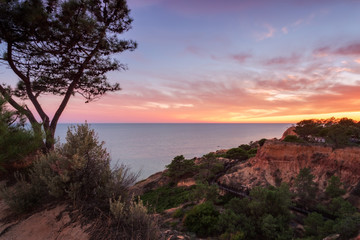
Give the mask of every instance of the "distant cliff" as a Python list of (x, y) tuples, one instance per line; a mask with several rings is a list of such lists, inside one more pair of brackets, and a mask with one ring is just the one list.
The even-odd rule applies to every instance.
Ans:
[(245, 185), (251, 188), (255, 186), (273, 185), (277, 185), (283, 182), (288, 182), (292, 186), (297, 175), (301, 169), (306, 167), (311, 168), (313, 174), (321, 189), (325, 189), (328, 179), (334, 174), (340, 178), (348, 192), (351, 192), (356, 195), (360, 195), (360, 148), (356, 147), (351, 147), (336, 149), (330, 147), (318, 145), (311, 145), (283, 142), (276, 140), (266, 141), (258, 151), (256, 156), (245, 162), (239, 163), (234, 166), (224, 175), (218, 181), (225, 184), (234, 186), (239, 185)]

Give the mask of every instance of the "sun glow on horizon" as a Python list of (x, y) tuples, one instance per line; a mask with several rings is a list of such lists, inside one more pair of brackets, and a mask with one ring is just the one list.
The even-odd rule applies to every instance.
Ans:
[[(111, 83), (119, 82), (123, 91), (107, 94), (97, 101), (85, 104), (85, 100), (77, 96), (71, 98), (60, 119), (60, 123), (82, 123), (86, 120), (90, 123), (295, 123), (305, 119), (319, 119), (348, 117), (360, 121), (360, 40), (360, 32), (358, 28), (360, 2), (323, 1), (281, 1), (275, 3), (264, 1), (259, 4), (252, 0), (230, 1), (226, 4), (219, 0), (209, 1), (205, 0), (191, 1), (137, 0), (128, 2), (134, 20), (132, 29), (124, 35), (124, 39), (135, 39), (139, 44), (139, 48), (134, 51), (115, 56), (117, 60), (128, 65), (129, 70), (124, 72), (112, 72), (107, 75)], [(51, 119), (62, 99), (49, 95), (41, 97), (41, 103)], [(0, 82), (15, 86), (17, 77), (4, 65), (0, 65)], [(28, 102), (24, 102), (33, 110), (33, 106)]]

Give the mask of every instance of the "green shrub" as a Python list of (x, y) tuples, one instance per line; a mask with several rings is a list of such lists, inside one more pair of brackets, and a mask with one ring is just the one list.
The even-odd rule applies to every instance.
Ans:
[(314, 204), (318, 188), (317, 184), (314, 181), (315, 176), (311, 173), (311, 169), (309, 168), (302, 168), (297, 176), (295, 180), (295, 188), (298, 199), (301, 205), (310, 207)]
[(173, 213), (172, 217), (175, 218), (182, 218), (185, 214), (185, 213), (184, 209), (180, 208), (178, 209)]
[(240, 148), (244, 150), (245, 151), (249, 151), (251, 148), (251, 146), (247, 144), (242, 144), (237, 148)]
[(15, 166), (12, 164), (17, 163), (21, 166), (20, 161), (39, 150), (42, 144), (42, 136), (35, 135), (33, 131), (25, 129), (25, 121), (23, 117), (20, 113), (13, 111), (8, 110), (5, 106), (5, 102), (0, 96), (0, 170), (4, 170)]
[(15, 185), (10, 188), (4, 187), (1, 188), (0, 193), (1, 198), (3, 198), (5, 202), (10, 208), (13, 211), (17, 213), (21, 213), (29, 211), (39, 204), (43, 193), (41, 190), (40, 186), (31, 184), (25, 180), (24, 175), (16, 174), (17, 181)]
[(196, 206), (187, 213), (185, 219), (184, 224), (189, 231), (194, 232), (196, 233), (198, 237), (205, 237), (215, 235), (217, 232), (217, 228), (219, 212), (216, 210), (213, 204), (209, 202), (204, 203)]
[(232, 239), (231, 236), (236, 236), (239, 230), (241, 230), (240, 238), (247, 239), (291, 239), (292, 235), (292, 231), (289, 227), (291, 216), (289, 209), (288, 209), (291, 203), (291, 196), (289, 188), (286, 184), (283, 184), (278, 188), (271, 187), (267, 188), (256, 187), (250, 191), (251, 199), (247, 198), (240, 199), (236, 198), (231, 199), (225, 206), (225, 210), (219, 217), (218, 227), (220, 232), (226, 234), (222, 236), (225, 239)]
[(247, 151), (241, 148), (231, 148), (233, 149), (229, 149), (226, 153), (226, 158), (238, 160), (242, 161), (248, 159), (249, 157)]
[(286, 136), (283, 140), (285, 142), (301, 143), (305, 142), (304, 141), (295, 135), (290, 135)]
[(22, 201), (27, 202), (29, 198), (32, 202), (31, 194), (27, 195), (25, 189), (37, 193), (41, 190), (42, 194), (38, 194), (37, 199), (45, 199), (49, 196), (48, 200), (55, 199), (65, 200), (70, 199), (75, 203), (80, 203), (84, 206), (90, 206), (96, 203), (97, 207), (104, 210), (109, 209), (109, 199), (126, 198), (128, 187), (135, 182), (137, 175), (130, 173), (128, 168), (123, 165), (116, 167), (112, 170), (110, 167), (110, 160), (109, 155), (103, 147), (103, 143), (99, 143), (98, 139), (94, 131), (89, 129), (89, 125), (85, 124), (69, 130), (67, 134), (67, 141), (64, 145), (59, 147), (46, 155), (41, 156), (38, 160), (34, 162), (33, 167), (29, 170), (28, 181), (23, 177), (18, 181), (17, 185), (27, 187), (14, 192), (17, 194), (7, 194), (8, 198), (15, 198), (11, 201)]
[(141, 199), (150, 206), (150, 208), (157, 212), (163, 212), (164, 210), (179, 206), (180, 205), (184, 203), (189, 201), (191, 198), (192, 191), (195, 187), (186, 188), (188, 187), (173, 187), (166, 186), (153, 190), (149, 191), (145, 193), (141, 196)]
[(57, 198), (69, 198), (74, 201), (95, 201), (107, 204), (108, 198), (117, 197), (126, 194), (126, 188), (136, 180), (137, 175), (129, 173), (129, 169), (122, 165), (112, 170), (110, 167), (110, 158), (105, 148), (103, 148), (103, 142), (100, 143), (97, 136), (94, 131), (89, 129), (89, 125), (85, 124), (69, 129), (66, 138), (67, 142), (55, 151), (51, 152), (47, 155), (40, 158), (34, 165), (31, 175), (40, 179), (46, 186), (50, 195)]
[(263, 146), (265, 142), (267, 139), (264, 138), (258, 141), (258, 142), (260, 146)]
[(339, 177), (333, 175), (330, 179), (328, 183), (328, 185), (325, 192), (328, 197), (333, 198), (339, 197), (345, 194), (346, 192), (347, 191), (343, 188), (343, 184), (341, 182)]
[(222, 172), (224, 168), (224, 164), (219, 161), (214, 153), (210, 153), (205, 155), (202, 157), (201, 163), (198, 167), (198, 173), (196, 174), (196, 178), (197, 180), (202, 182), (206, 181), (210, 182), (218, 173)]
[(249, 150), (248, 149), (248, 153), (249, 157), (254, 157), (255, 156), (257, 152), (257, 148), (253, 148)]
[(196, 173), (197, 167), (194, 162), (194, 160), (191, 160), (185, 159), (183, 155), (180, 155), (175, 157), (169, 165), (165, 165), (168, 170), (168, 176), (172, 177), (174, 182), (175, 182), (182, 178), (187, 177), (193, 176)]
[(197, 183), (195, 187), (192, 191), (190, 196), (191, 200), (196, 201), (205, 199), (207, 201), (213, 202), (213, 203), (217, 202), (219, 195), (218, 191), (218, 187), (215, 185), (209, 185), (208, 182), (205, 181), (204, 183)]
[(96, 225), (92, 227), (93, 231), (91, 239), (159, 239), (159, 233), (160, 233), (157, 221), (153, 216), (148, 214), (148, 210), (147, 208), (140, 199), (136, 199), (133, 197), (128, 201), (122, 201), (121, 197), (116, 200), (110, 200), (110, 211), (114, 219), (107, 219), (108, 222), (110, 220), (109, 226), (108, 224), (103, 224), (103, 220), (95, 221), (100, 225), (96, 226)]

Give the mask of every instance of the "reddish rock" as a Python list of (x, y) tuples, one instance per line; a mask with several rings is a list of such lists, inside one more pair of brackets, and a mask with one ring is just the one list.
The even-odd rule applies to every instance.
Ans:
[(280, 140), (284, 140), (286, 136), (292, 135), (294, 136), (298, 136), (298, 135), (295, 131), (295, 126), (291, 126), (293, 127), (289, 127), (283, 134)]
[(310, 145), (291, 143), (276, 141), (266, 141), (264, 145), (258, 150), (257, 155), (246, 162), (240, 163), (231, 168), (227, 173), (218, 180), (222, 183), (236, 187), (236, 185), (245, 185), (251, 188), (260, 185), (275, 185), (279, 182), (287, 182), (292, 185), (301, 168), (311, 168), (313, 175), (315, 175), (320, 189), (324, 189), (330, 177), (334, 175), (339, 176), (347, 191), (350, 192), (356, 188), (359, 188), (360, 172), (360, 148), (356, 147), (350, 147), (338, 149), (334, 149), (330, 147), (317, 145)]

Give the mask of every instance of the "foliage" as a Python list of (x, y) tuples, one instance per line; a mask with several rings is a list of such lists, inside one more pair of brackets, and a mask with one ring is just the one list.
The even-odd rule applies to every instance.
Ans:
[(339, 197), (345, 194), (346, 192), (346, 191), (343, 187), (339, 177), (333, 175), (330, 179), (327, 187), (325, 192), (328, 197), (333, 198)]
[(324, 220), (323, 216), (317, 213), (313, 213), (309, 214), (307, 218), (305, 218), (304, 222), (305, 234), (307, 237), (311, 237), (314, 239), (318, 239), (320, 240), (330, 235), (335, 233), (340, 235), (339, 239), (344, 240), (350, 239), (358, 234), (359, 229), (360, 225), (360, 214), (355, 212), (351, 213), (353, 214), (343, 217), (339, 217), (334, 220)]
[(357, 234), (360, 227), (360, 215), (357, 211), (355, 207), (353, 206), (346, 200), (341, 197), (344, 193), (341, 182), (338, 177), (333, 176), (329, 181), (329, 184), (326, 190), (327, 195), (331, 198), (330, 202), (325, 205), (319, 205), (318, 209), (322, 212), (334, 217), (334, 220), (325, 220), (321, 214), (313, 212), (304, 220), (305, 235), (314, 239), (322, 239), (331, 234), (340, 234), (340, 239), (349, 239)]
[(336, 147), (354, 146), (360, 144), (360, 124), (352, 119), (344, 118), (339, 119), (332, 118), (328, 119), (317, 119), (303, 120), (298, 123), (295, 128), (295, 132), (299, 135), (300, 138), (308, 142), (317, 142), (316, 138), (321, 138), (325, 139), (326, 143), (330, 144)]
[(10, 165), (17, 164), (21, 165), (21, 161), (30, 155), (35, 153), (41, 146), (42, 136), (34, 134), (33, 132), (25, 128), (25, 120), (22, 114), (18, 112), (7, 109), (5, 105), (6, 102), (0, 96), (0, 170), (5, 170), (5, 167), (10, 167)]
[[(15, 0), (11, 1), (1, 1), (0, 8), (0, 40), (4, 54), (0, 59), (4, 63), (18, 76), (19, 82), (16, 88), (0, 85), (0, 92), (17, 111), (23, 112), (34, 128), (41, 122), (46, 134), (46, 148), (52, 148), (54, 135), (57, 123), (71, 96), (78, 93), (85, 98), (87, 102), (100, 97), (107, 92), (120, 90), (119, 84), (112, 84), (107, 81), (106, 73), (112, 71), (125, 70), (126, 66), (109, 56), (136, 48), (136, 43), (130, 40), (121, 40), (120, 35), (128, 31), (131, 27), (132, 20), (129, 16), (129, 10), (125, 0), (87, 0), (81, 1), (67, 0), (61, 1), (39, 0)], [(41, 105), (39, 96), (49, 93), (63, 97), (52, 119), (47, 115)], [(19, 104), (13, 96), (29, 99), (42, 121), (38, 121), (35, 117), (35, 112), (26, 107)]]
[(249, 150), (248, 151), (249, 158), (252, 157), (254, 157), (255, 156), (257, 152), (257, 148), (252, 148)]
[(294, 135), (290, 135), (286, 136), (283, 140), (285, 142), (290, 142), (299, 143), (303, 143), (304, 141), (296, 136)]
[(238, 147), (239, 148), (233, 148), (229, 149), (226, 153), (226, 158), (238, 160), (242, 161), (248, 159), (249, 157), (247, 151), (242, 148)]
[(191, 199), (192, 195), (192, 189), (194, 188), (180, 187), (174, 187), (164, 186), (147, 192), (142, 195), (141, 198), (145, 203), (149, 205), (149, 207), (157, 212), (162, 212), (167, 209), (179, 206), (179, 205), (189, 201)]
[(194, 201), (195, 200), (201, 200), (205, 199), (206, 201), (213, 202), (213, 203), (217, 202), (219, 196), (218, 192), (218, 188), (217, 186), (213, 184), (211, 185), (207, 182), (202, 183), (198, 182), (190, 195), (190, 199)]
[(296, 179), (295, 180), (295, 188), (297, 195), (299, 203), (303, 206), (308, 206), (308, 207), (313, 205), (315, 200), (316, 194), (318, 190), (316, 183), (314, 181), (315, 176), (311, 174), (311, 169), (309, 168), (302, 168), (304, 169), (300, 169), (300, 171)]
[(201, 160), (201, 164), (198, 167), (198, 172), (196, 175), (197, 180), (200, 181), (207, 181), (209, 182), (214, 179), (214, 178), (218, 173), (223, 171), (224, 167), (223, 163), (219, 162), (216, 155), (214, 153), (211, 153), (204, 155)]
[(88, 124), (84, 124), (73, 128), (69, 128), (66, 138), (67, 142), (57, 150), (42, 157), (35, 163), (31, 174), (38, 177), (46, 186), (50, 195), (56, 198), (61, 198), (68, 197), (74, 201), (92, 201), (103, 202), (113, 195), (118, 196), (125, 194), (125, 189), (136, 180), (136, 175), (128, 173), (128, 169), (124, 166), (121, 166), (112, 171), (110, 167), (110, 158), (105, 148), (103, 148), (103, 142), (100, 143), (97, 136), (93, 130), (90, 130)]
[(291, 204), (291, 194), (287, 185), (285, 183), (278, 188), (271, 187), (267, 188), (257, 187), (250, 191), (251, 200), (247, 198), (242, 199), (236, 198), (231, 199), (225, 206), (225, 210), (219, 217), (218, 228), (221, 233), (222, 231), (222, 239), (237, 239), (233, 236), (237, 236), (241, 239), (291, 239), (292, 235), (292, 231), (289, 227), (289, 223), (291, 216), (289, 209), (288, 209)]
[(263, 146), (266, 140), (267, 139), (263, 138), (258, 141), (258, 142), (260, 146)]
[[(33, 165), (29, 172), (29, 181), (25, 181), (25, 177), (21, 175), (18, 181), (19, 186), (25, 186), (33, 192), (42, 194), (36, 194), (37, 201), (41, 201), (49, 197), (55, 199), (70, 199), (75, 203), (79, 203), (85, 206), (96, 203), (99, 209), (108, 209), (109, 205), (108, 198), (120, 198), (125, 199), (127, 194), (127, 189), (137, 178), (136, 174), (129, 173), (128, 168), (123, 165), (112, 170), (110, 167), (110, 162), (109, 155), (103, 147), (103, 143), (100, 143), (94, 131), (89, 129), (89, 125), (85, 124), (68, 130), (67, 137), (67, 142), (54, 151), (40, 157)], [(35, 201), (25, 194), (18, 196), (14, 195), (10, 198), (18, 198), (17, 202), (24, 197), (23, 201)]]
[(44, 195), (43, 189), (40, 185), (32, 184), (25, 180), (24, 175), (19, 174), (15, 174), (17, 181), (15, 185), (10, 188), (2, 187), (0, 191), (0, 197), (4, 199), (4, 200), (11, 210), (17, 213), (21, 213), (26, 212), (31, 210), (38, 205), (41, 200), (42, 193)]
[(168, 170), (168, 176), (170, 176), (173, 180), (175, 182), (180, 179), (185, 177), (194, 175), (196, 172), (197, 168), (194, 162), (194, 160), (191, 160), (185, 159), (183, 155), (180, 155), (175, 157), (169, 165), (165, 165)]
[(205, 237), (214, 235), (217, 231), (217, 225), (219, 213), (215, 208), (213, 204), (209, 202), (204, 203), (196, 206), (187, 213), (185, 219), (184, 224), (189, 231), (194, 232), (196, 233), (198, 237)]
[(106, 226), (106, 224), (102, 224), (100, 228), (109, 227), (103, 231), (103, 235), (99, 236), (99, 231), (93, 234), (93, 239), (159, 239), (159, 228), (157, 224), (157, 220), (152, 216), (148, 214), (147, 207), (143, 203), (140, 198), (135, 199), (133, 196), (129, 201), (124, 201), (120, 198), (116, 199), (109, 199), (110, 212), (114, 218), (110, 221), (110, 226)]
[(237, 148), (240, 148), (246, 151), (249, 151), (251, 148), (251, 146), (247, 144), (242, 144)]

